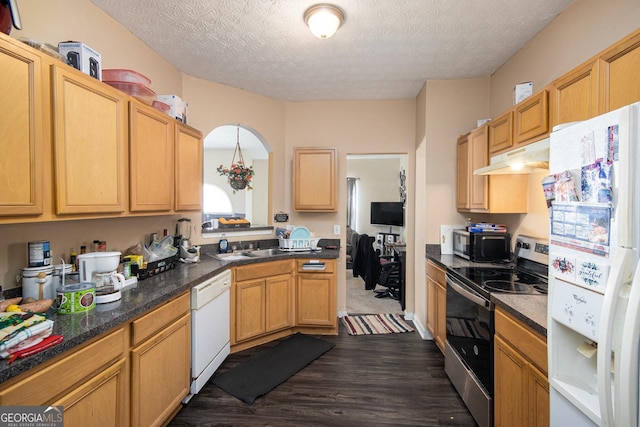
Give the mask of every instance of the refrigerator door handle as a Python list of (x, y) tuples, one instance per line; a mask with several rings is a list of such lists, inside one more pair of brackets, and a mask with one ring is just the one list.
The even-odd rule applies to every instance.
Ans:
[(619, 415), (616, 421), (618, 425), (638, 426), (638, 389), (640, 334), (640, 264), (638, 264), (632, 284), (626, 313), (624, 323), (620, 351), (620, 371), (618, 376), (618, 401)]
[(611, 268), (611, 273), (608, 279), (602, 307), (600, 326), (598, 332), (597, 368), (598, 388), (602, 426), (614, 426), (614, 414), (612, 390), (611, 367), (613, 348), (613, 338), (616, 314), (621, 290), (623, 285), (630, 282), (635, 254), (632, 249), (624, 247), (618, 247)]

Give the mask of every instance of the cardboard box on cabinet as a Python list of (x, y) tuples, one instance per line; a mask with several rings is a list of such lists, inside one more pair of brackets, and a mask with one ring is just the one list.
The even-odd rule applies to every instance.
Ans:
[(514, 88), (514, 104), (517, 104), (533, 94), (533, 87), (532, 82), (523, 82), (525, 83), (516, 84)]
[(187, 122), (187, 117), (188, 103), (182, 100), (179, 96), (175, 95), (157, 95), (156, 98), (157, 101), (164, 103), (170, 106), (170, 112), (167, 114), (186, 124)]
[(102, 80), (101, 58), (101, 54), (83, 43), (72, 41), (67, 42), (59, 42), (58, 47), (59, 53), (64, 57), (69, 65), (99, 80)]

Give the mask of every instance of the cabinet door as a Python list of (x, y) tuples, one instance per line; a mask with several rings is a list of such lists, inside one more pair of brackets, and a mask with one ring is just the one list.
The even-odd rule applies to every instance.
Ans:
[(600, 78), (600, 114), (605, 113), (635, 102), (640, 101), (640, 80), (638, 76), (640, 68), (640, 31), (625, 38), (604, 52), (599, 56)]
[(512, 148), (513, 144), (513, 111), (509, 110), (488, 123), (489, 131), (489, 152), (492, 154)]
[(539, 139), (544, 135), (549, 133), (549, 121), (548, 90), (544, 89), (521, 102), (514, 108), (514, 146), (524, 145), (534, 139)]
[(297, 280), (297, 325), (330, 326), (334, 327), (337, 323), (336, 298), (336, 279), (334, 274), (306, 273), (299, 273)]
[(169, 211), (172, 207), (172, 202), (174, 175), (173, 161), (174, 129), (174, 120), (167, 115), (151, 107), (142, 104), (136, 101), (130, 101), (129, 135), (130, 169), (129, 175), (130, 189), (130, 211), (134, 212), (145, 211)]
[(446, 290), (443, 285), (437, 284), (435, 293), (436, 299), (436, 343), (439, 347), (443, 354), (445, 350), (446, 334)]
[(115, 89), (110, 88), (93, 78), (67, 67), (52, 66), (53, 73), (54, 105), (53, 115), (56, 214), (101, 213), (116, 213), (123, 212), (126, 206), (127, 142), (127, 99), (125, 94)]
[(527, 426), (528, 405), (527, 398), (528, 386), (527, 361), (498, 336), (494, 336), (494, 418), (496, 427)]
[(233, 288), (232, 296), (234, 301), (233, 306), (235, 310), (233, 331), (232, 338), (234, 342), (238, 342), (266, 333), (265, 314), (265, 279), (260, 278), (241, 282), (237, 282)]
[(203, 167), (203, 148), (202, 135), (199, 131), (182, 124), (176, 124), (175, 159), (175, 211), (200, 211), (202, 207)]
[(551, 123), (551, 127), (561, 124), (570, 122), (587, 120), (598, 115), (598, 62), (594, 60), (580, 66), (553, 82), (550, 97)]
[(528, 427), (548, 427), (550, 422), (550, 402), (548, 376), (531, 364), (529, 366), (529, 388), (528, 392), (529, 420)]
[(43, 213), (43, 172), (44, 128), (42, 65), (41, 58), (31, 51), (3, 41), (0, 47), (0, 90), (5, 108), (0, 117), (0, 168), (0, 189), (0, 216), (38, 215)]
[(190, 314), (187, 313), (160, 332), (131, 351), (132, 376), (131, 381), (131, 426), (154, 426), (163, 425), (168, 418), (180, 405), (182, 400), (188, 393), (190, 384)]
[(103, 426), (108, 427), (122, 425), (126, 425), (126, 414), (125, 410), (126, 404), (126, 359), (121, 359), (117, 363), (93, 376), (80, 386), (58, 401), (53, 403), (52, 406), (64, 406), (64, 420), (66, 426)]
[(337, 148), (301, 148), (295, 147), (293, 161), (293, 192), (294, 210), (301, 211), (335, 212), (337, 208)]
[(436, 292), (437, 284), (431, 277), (427, 276), (426, 281), (426, 289), (427, 305), (426, 303), (427, 310), (426, 319), (427, 329), (433, 337), (436, 342), (437, 326), (437, 299)]
[(265, 319), (266, 331), (269, 332), (293, 326), (293, 316), (294, 312), (293, 307), (293, 300), (294, 292), (293, 279), (290, 274), (285, 275), (270, 277), (265, 280)]
[(456, 199), (457, 209), (462, 210), (470, 208), (469, 207), (469, 142), (468, 135), (464, 135), (458, 139), (457, 146), (457, 194)]
[(470, 155), (469, 181), (470, 189), (470, 208), (473, 210), (485, 210), (489, 208), (488, 182), (489, 176), (473, 175), (473, 170), (489, 165), (488, 140), (488, 128), (486, 125), (472, 131), (469, 135)]

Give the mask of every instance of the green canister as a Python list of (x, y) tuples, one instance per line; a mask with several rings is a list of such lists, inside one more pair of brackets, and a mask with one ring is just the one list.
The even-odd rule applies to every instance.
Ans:
[(85, 282), (66, 285), (62, 287), (57, 288), (57, 314), (70, 314), (88, 311), (96, 307), (96, 287), (95, 283), (89, 282)]

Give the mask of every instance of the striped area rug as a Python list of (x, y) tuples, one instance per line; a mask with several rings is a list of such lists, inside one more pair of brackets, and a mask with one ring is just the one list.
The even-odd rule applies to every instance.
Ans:
[(350, 335), (386, 334), (409, 332), (414, 332), (414, 328), (404, 321), (400, 315), (396, 314), (376, 314), (374, 315), (364, 315), (346, 316), (342, 317), (342, 321)]

